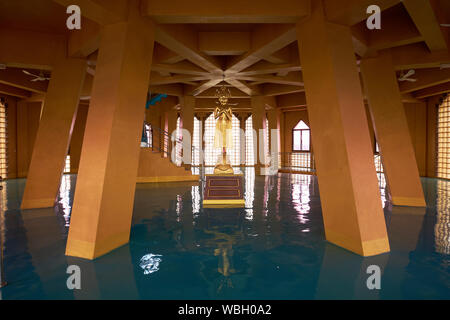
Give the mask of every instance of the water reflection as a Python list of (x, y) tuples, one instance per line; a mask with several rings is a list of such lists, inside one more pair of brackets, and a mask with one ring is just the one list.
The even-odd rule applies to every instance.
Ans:
[[(309, 221), (308, 216), (310, 209), (309, 202), (310, 204), (310, 197), (311, 175), (298, 175), (294, 174), (291, 178), (292, 194), (292, 201), (294, 208), (298, 213), (298, 219), (301, 224), (305, 224)], [(303, 230), (303, 232), (309, 232), (304, 230)]]
[(70, 223), (71, 207), (71, 192), (73, 192), (71, 183), (72, 183), (73, 175), (63, 175), (61, 181), (58, 197), (57, 205), (60, 209), (59, 212), (63, 217), (65, 221), (64, 227), (69, 227)]
[(159, 264), (161, 263), (162, 259), (162, 255), (154, 254), (145, 254), (140, 260), (139, 266), (143, 269), (143, 272), (145, 275), (153, 273), (158, 271), (159, 269)]
[[(203, 209), (201, 203), (201, 186), (188, 183), (164, 184), (143, 184), (137, 186), (130, 243), (95, 261), (82, 262), (64, 257), (64, 242), (54, 223), (52, 210), (35, 217), (32, 211), (26, 215), (18, 210), (19, 200), (9, 197), (10, 208), (5, 216), (7, 228), (6, 243), (6, 256), (7, 274), (13, 284), (2, 293), (6, 299), (19, 298), (57, 298), (61, 294), (55, 290), (65, 284), (67, 264), (81, 264), (83, 275), (87, 281), (86, 286), (95, 298), (128, 298), (133, 290), (139, 299), (267, 299), (358, 298), (394, 299), (411, 298), (450, 298), (448, 278), (449, 252), (449, 238), (450, 184), (431, 179), (424, 181), (427, 187), (438, 191), (427, 193), (427, 197), (433, 197), (438, 206), (428, 208), (426, 216), (414, 219), (411, 215), (396, 215), (385, 208), (391, 247), (391, 252), (375, 259), (363, 258), (327, 243), (325, 239), (316, 177), (311, 175), (295, 175), (283, 174), (267, 177), (255, 176), (254, 170), (244, 170), (246, 207), (241, 209)], [(73, 198), (75, 176), (64, 176), (58, 200), (57, 215), (67, 226), (70, 221), (70, 209)], [(373, 263), (383, 265), (382, 290), (374, 294), (366, 289), (366, 266)], [(126, 287), (137, 289), (127, 291), (116, 282), (118, 277), (126, 280)], [(17, 187), (12, 180), (7, 188), (13, 190)], [(388, 199), (387, 190), (380, 193)], [(385, 182), (381, 181), (380, 188), (386, 188)], [(22, 196), (23, 185), (17, 195)]]

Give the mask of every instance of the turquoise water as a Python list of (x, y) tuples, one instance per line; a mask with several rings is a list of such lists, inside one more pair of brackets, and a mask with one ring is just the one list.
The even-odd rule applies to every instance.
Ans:
[[(74, 175), (63, 176), (58, 205), (54, 208), (22, 211), (18, 208), (26, 180), (10, 180), (4, 183), (3, 200), (6, 209), (2, 216), (2, 227), (5, 244), (5, 272), (9, 285), (1, 290), (1, 299), (450, 299), (450, 183), (433, 179), (422, 179), (428, 205), (426, 210), (392, 208), (386, 197), (384, 178), (380, 175), (381, 192), (392, 252), (374, 257), (364, 258), (328, 243), (324, 239), (319, 192), (316, 176), (281, 174), (269, 177), (255, 177), (253, 171), (246, 170), (246, 209), (202, 209), (199, 184), (185, 183), (155, 184), (137, 184), (130, 243), (94, 261), (65, 257), (64, 252), (76, 179)], [(79, 265), (81, 272), (81, 290), (69, 290), (66, 285), (68, 265)], [(380, 290), (369, 290), (366, 285), (368, 265), (378, 265), (382, 272)]]

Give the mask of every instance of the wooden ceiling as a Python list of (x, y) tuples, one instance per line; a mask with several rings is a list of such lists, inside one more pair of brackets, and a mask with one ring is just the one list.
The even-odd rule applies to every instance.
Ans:
[[(192, 95), (198, 98), (213, 99), (216, 87), (224, 84), (230, 87), (233, 99), (247, 99), (255, 95), (275, 96), (279, 102), (303, 106), (305, 102), (300, 59), (298, 53), (295, 22), (309, 16), (310, 0), (251, 0), (241, 1), (233, 0), (212, 2), (207, 0), (146, 0), (141, 2), (141, 14), (157, 22), (155, 43), (149, 92), (178, 96)], [(399, 76), (411, 69), (416, 71), (411, 78), (417, 81), (399, 81), (400, 90), (407, 100), (414, 101), (450, 91), (450, 27), (442, 27), (441, 24), (450, 24), (450, 0), (324, 0), (326, 15), (331, 22), (351, 26), (356, 58), (375, 55), (381, 50), (390, 50)], [(14, 92), (16, 96), (31, 96), (45, 93), (45, 84), (31, 81), (20, 69), (51, 70), (55, 48), (52, 44), (63, 36), (67, 41), (68, 55), (76, 57), (87, 57), (89, 61), (88, 77), (95, 75), (95, 62), (101, 25), (123, 20), (127, 0), (28, 0), (16, 1), (0, 0), (0, 38), (2, 46), (13, 47), (9, 52), (0, 51), (0, 62), (8, 67), (0, 72), (0, 92), (6, 93), (9, 86), (23, 91)], [(83, 13), (82, 30), (67, 32), (65, 7), (71, 4), (79, 4)], [(366, 26), (366, 7), (377, 3), (382, 9), (382, 30), (368, 30)], [(89, 95), (89, 86), (86, 86), (85, 97)]]

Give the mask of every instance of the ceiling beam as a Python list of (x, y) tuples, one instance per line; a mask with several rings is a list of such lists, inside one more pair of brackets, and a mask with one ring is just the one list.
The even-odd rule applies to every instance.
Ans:
[(106, 25), (115, 23), (125, 21), (127, 17), (128, 7), (128, 0), (110, 0), (106, 1), (100, 0), (52, 0), (55, 2), (65, 7), (72, 5), (77, 5), (80, 7), (82, 15), (97, 23), (101, 25)]
[(276, 64), (270, 63), (266, 61), (261, 61), (246, 69), (239, 73), (239, 75), (246, 76), (251, 76), (267, 74), (289, 73), (290, 72), (301, 71), (300, 63), (297, 59), (297, 61), (285, 64)]
[(222, 69), (218, 61), (216, 61), (211, 57), (199, 52), (197, 48), (198, 38), (197, 32), (191, 27), (184, 25), (160, 25), (156, 28), (155, 35), (155, 40), (167, 48), (183, 57), (207, 71), (213, 73), (222, 74)]
[(222, 81), (221, 77), (216, 79), (212, 79), (204, 82), (195, 88), (191, 93), (191, 95), (196, 96), (200, 94), (206, 90), (213, 87)]
[(0, 83), (0, 93), (4, 94), (21, 98), (26, 98), (31, 97), (31, 92), (15, 87)]
[(170, 50), (156, 42), (154, 43), (153, 56), (153, 60), (152, 58), (153, 63), (162, 63), (171, 64), (179, 62), (185, 59), (184, 58), (184, 57)]
[(250, 96), (256, 95), (260, 93), (258, 89), (257, 88), (253, 86), (251, 87), (246, 84), (243, 82), (236, 79), (231, 78), (229, 79), (226, 78), (225, 81), (230, 84), (234, 86), (236, 88)]
[(310, 0), (277, 0), (276, 5), (271, 1), (249, 0), (242, 1), (240, 0), (216, 1), (204, 0), (171, 0), (169, 4), (167, 0), (146, 0), (143, 4), (143, 14), (149, 16), (158, 23), (231, 23), (295, 23), (300, 19), (310, 14)]
[(364, 21), (360, 23), (361, 27), (367, 34), (369, 50), (372, 52), (388, 48), (406, 45), (423, 41), (424, 39), (414, 23), (402, 5), (396, 5), (382, 12), (382, 26), (381, 30), (368, 30), (366, 26), (366, 22)]
[(393, 6), (401, 2), (401, 0), (338, 0), (340, 1), (332, 0), (324, 0), (324, 8), (326, 16), (329, 21), (345, 25), (350, 26), (354, 25), (368, 18), (369, 15), (366, 13), (367, 9), (370, 5), (377, 5), (383, 10)]
[(98, 49), (100, 44), (100, 31), (101, 27), (97, 24), (86, 18), (82, 17), (82, 28), (79, 30), (70, 30), (68, 38), (68, 56), (76, 58), (82, 58), (86, 57), (90, 55)]
[(184, 94), (183, 85), (181, 84), (169, 84), (167, 85), (151, 85), (149, 88), (149, 92), (153, 93), (166, 94), (172, 96), (183, 96)]
[(293, 93), (303, 92), (305, 91), (304, 87), (295, 86), (289, 85), (269, 84), (263, 84), (260, 86), (262, 89), (262, 95), (269, 96), (274, 96)]
[(29, 81), (33, 79), (33, 78), (29, 76), (24, 74), (21, 69), (12, 68), (8, 68), (4, 70), (0, 70), (0, 83), (15, 87), (29, 91), (37, 93), (46, 93), (48, 85), (48, 81)]
[[(213, 99), (217, 99), (216, 92), (217, 87), (213, 87), (211, 88), (206, 90), (200, 94), (195, 97), (197, 98), (201, 98), (205, 99), (206, 98)], [(231, 94), (231, 98), (249, 98), (251, 97), (247, 94), (238, 89), (233, 86), (229, 88)]]
[[(207, 98), (204, 98), (200, 99), (195, 99), (196, 103), (196, 109), (203, 110), (208, 110), (213, 111), (216, 106), (217, 98), (213, 98), (209, 99)], [(250, 103), (251, 99), (245, 98), (233, 98), (228, 101), (233, 104), (237, 103), (237, 105), (233, 107), (233, 111), (243, 110), (242, 109), (251, 111), (251, 105)]]
[(164, 64), (160, 63), (152, 64), (152, 66), (151, 70), (154, 71), (165, 73), (171, 73), (191, 75), (207, 76), (211, 74), (207, 72), (203, 69), (195, 65), (188, 61), (182, 61), (177, 63), (171, 64)]
[(290, 94), (280, 95), (276, 97), (276, 103), (278, 108), (302, 107), (306, 106), (306, 96), (304, 92), (299, 92), (301, 93), (294, 93)]
[(413, 93), (413, 96), (418, 99), (421, 99), (433, 96), (439, 95), (450, 92), (450, 82), (445, 82), (445, 83), (419, 90)]
[(408, 45), (388, 49), (391, 53), (396, 70), (416, 69), (423, 68), (429, 68), (438, 67), (444, 63), (450, 63), (450, 55), (449, 51), (438, 51), (430, 53), (428, 49), (425, 44), (421, 43), (414, 44)]
[(414, 78), (418, 80), (415, 82), (404, 81), (399, 83), (400, 93), (406, 93), (415, 91), (430, 87), (444, 83), (450, 81), (450, 69), (441, 69), (435, 68), (433, 69), (427, 69), (417, 70)]
[(210, 75), (201, 76), (197, 75), (180, 75), (166, 76), (162, 76), (157, 73), (153, 72), (151, 72), (150, 79), (150, 85), (163, 85), (167, 84), (180, 83), (196, 81), (208, 80), (212, 79)]
[(250, 51), (242, 56), (236, 57), (229, 62), (225, 74), (231, 74), (239, 72), (249, 67), (259, 61), (285, 47), (296, 40), (296, 30), (294, 25), (273, 25), (267, 24), (262, 26), (252, 32), (252, 47)]
[(301, 72), (293, 72), (291, 73), (290, 73), (286, 76), (273, 76), (269, 75), (249, 76), (242, 76), (238, 75), (237, 74), (236, 79), (249, 81), (253, 81), (259, 83), (271, 83), (288, 85), (299, 86), (303, 87), (305, 85), (304, 84)]
[[(423, 37), (430, 51), (448, 50), (448, 44), (441, 29), (440, 22), (437, 17), (434, 9), (439, 10), (436, 1), (424, 0), (403, 0), (403, 4)], [(434, 2), (435, 8), (432, 7)]]

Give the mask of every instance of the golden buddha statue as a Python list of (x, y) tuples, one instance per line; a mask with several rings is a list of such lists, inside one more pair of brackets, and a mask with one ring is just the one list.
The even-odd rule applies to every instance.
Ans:
[(222, 155), (214, 169), (214, 174), (233, 174), (234, 172), (227, 158), (226, 151), (227, 148), (233, 148), (232, 123), (232, 112), (231, 107), (227, 106), (228, 98), (226, 92), (219, 92), (225, 90), (223, 89), (218, 92), (219, 107), (218, 105), (214, 111), (214, 116), (216, 120), (215, 136), (214, 141), (214, 148), (222, 148)]

